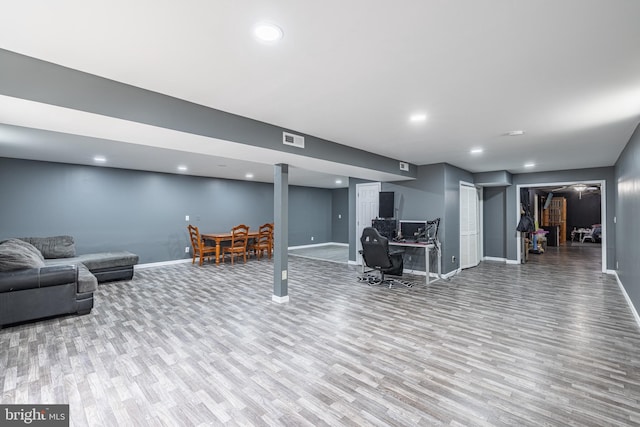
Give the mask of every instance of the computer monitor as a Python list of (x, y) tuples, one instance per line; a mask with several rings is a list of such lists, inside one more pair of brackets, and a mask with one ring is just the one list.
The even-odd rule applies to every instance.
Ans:
[(426, 228), (426, 221), (418, 221), (400, 220), (400, 232), (403, 239), (408, 240), (417, 240), (425, 237), (424, 235)]
[(379, 213), (378, 218), (395, 218), (394, 211), (394, 192), (379, 192)]

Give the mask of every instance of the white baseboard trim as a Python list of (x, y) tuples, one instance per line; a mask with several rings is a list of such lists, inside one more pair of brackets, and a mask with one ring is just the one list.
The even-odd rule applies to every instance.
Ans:
[(636, 321), (636, 322), (640, 328), (640, 317), (637, 311), (627, 293), (617, 273), (614, 270), (614, 274), (619, 287)]
[(508, 260), (505, 258), (495, 257), (485, 256), (484, 258), (483, 256), (483, 261), (491, 261), (502, 262), (507, 263)]
[[(423, 270), (404, 269), (403, 271), (404, 273), (408, 273), (413, 275), (426, 276), (426, 272)], [(434, 275), (432, 274), (434, 273), (430, 274), (430, 277)], [(437, 278), (437, 275), (436, 276)]]
[(326, 246), (331, 245), (345, 246), (349, 247), (348, 243), (328, 242), (324, 242), (326, 243), (321, 243), (305, 245), (291, 246), (288, 247), (289, 250), (294, 249), (299, 249), (310, 248)]
[(617, 272), (614, 270), (607, 269), (605, 272), (606, 274), (615, 275), (617, 276)]
[[(422, 276), (426, 276), (426, 272), (424, 270), (420, 270), (404, 269), (403, 271), (404, 273), (408, 273), (414, 275)], [(442, 272), (441, 277), (446, 279), (451, 277), (461, 272), (461, 269), (457, 269), (452, 271), (448, 273), (443, 273)], [(438, 276), (437, 272), (435, 272), (431, 271), (429, 275), (430, 278), (438, 278)]]
[(348, 265), (352, 265), (359, 266), (363, 264), (360, 264), (353, 260), (348, 260)]
[(459, 268), (459, 269), (454, 270), (448, 273), (442, 275), (443, 278), (448, 279), (458, 274), (463, 270)]
[(517, 265), (518, 265), (522, 263), (516, 260), (514, 260), (506, 259), (506, 264)]
[(166, 261), (150, 263), (140, 264), (134, 265), (134, 271), (136, 270), (143, 269), (152, 268), (171, 265), (180, 264), (190, 262), (192, 262), (192, 258), (184, 258), (186, 259), (182, 259)]
[(280, 296), (272, 295), (272, 301), (278, 303), (288, 303), (289, 301), (289, 297), (288, 295), (284, 296)]

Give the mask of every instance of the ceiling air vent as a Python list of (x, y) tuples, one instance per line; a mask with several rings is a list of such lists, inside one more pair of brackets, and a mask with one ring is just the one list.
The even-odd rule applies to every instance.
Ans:
[(400, 170), (405, 171), (409, 171), (409, 164), (405, 162), (399, 162), (399, 166)]
[(283, 132), (283, 144), (293, 146), (300, 148), (304, 148), (305, 143), (304, 138), (303, 136), (293, 134), (285, 132)]

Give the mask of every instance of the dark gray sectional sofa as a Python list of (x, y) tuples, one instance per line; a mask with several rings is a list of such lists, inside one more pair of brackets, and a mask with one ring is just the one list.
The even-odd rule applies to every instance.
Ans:
[(138, 263), (138, 255), (124, 251), (76, 255), (74, 240), (72, 236), (52, 236), (54, 237), (10, 239), (0, 242), (0, 326), (64, 314), (88, 314), (93, 307), (93, 294), (99, 283), (117, 280), (129, 280), (133, 277), (134, 265)]

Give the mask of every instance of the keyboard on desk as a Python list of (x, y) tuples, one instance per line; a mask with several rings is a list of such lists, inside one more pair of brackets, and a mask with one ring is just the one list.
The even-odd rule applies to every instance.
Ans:
[(432, 242), (427, 239), (395, 239), (390, 242), (392, 243), (405, 244), (418, 245), (427, 245), (434, 242)]

